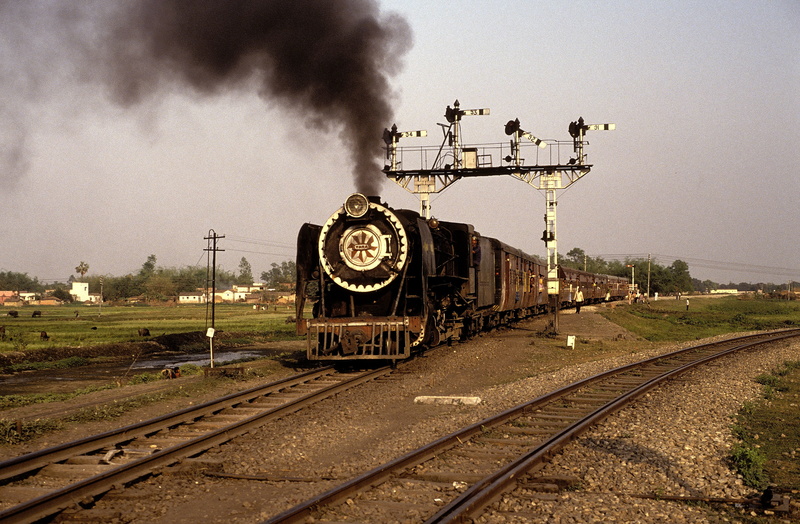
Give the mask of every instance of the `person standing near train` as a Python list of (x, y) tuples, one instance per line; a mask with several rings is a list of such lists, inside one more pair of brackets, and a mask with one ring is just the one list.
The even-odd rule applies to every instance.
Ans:
[(575, 300), (576, 306), (576, 313), (579, 314), (584, 301), (584, 296), (582, 290), (578, 288)]

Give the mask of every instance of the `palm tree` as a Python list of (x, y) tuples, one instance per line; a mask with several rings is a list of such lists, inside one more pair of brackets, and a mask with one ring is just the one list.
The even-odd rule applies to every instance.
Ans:
[(80, 274), (81, 278), (87, 273), (89, 269), (89, 265), (85, 262), (81, 261), (77, 267), (76, 265), (75, 271)]

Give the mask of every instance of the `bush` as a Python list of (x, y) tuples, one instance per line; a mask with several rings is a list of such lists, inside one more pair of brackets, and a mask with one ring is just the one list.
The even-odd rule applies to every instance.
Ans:
[(18, 423), (10, 420), (0, 419), (0, 443), (5, 444), (18, 444), (32, 439), (47, 432), (56, 430), (62, 427), (61, 422), (45, 419)]
[(203, 370), (201, 367), (194, 364), (185, 364), (180, 367), (180, 371), (183, 376), (203, 374)]
[(736, 470), (742, 477), (745, 485), (758, 489), (763, 489), (768, 485), (769, 480), (764, 470), (764, 466), (766, 463), (766, 457), (762, 451), (758, 449), (745, 444), (738, 444), (733, 449), (731, 453), (731, 460)]

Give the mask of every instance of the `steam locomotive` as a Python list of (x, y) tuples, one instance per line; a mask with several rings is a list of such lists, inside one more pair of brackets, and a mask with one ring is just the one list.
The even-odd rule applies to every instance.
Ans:
[[(547, 291), (546, 262), (496, 240), (479, 234), (471, 225), (424, 218), (414, 211), (390, 208), (378, 198), (355, 193), (322, 226), (304, 223), (298, 235), (296, 305), (297, 332), (308, 339), (307, 356), (309, 360), (407, 359), (422, 346), (431, 347), (447, 341), (467, 338), (483, 330), (549, 311), (551, 307)], [(559, 307), (573, 307), (578, 288), (584, 292), (584, 305), (622, 298), (628, 293), (628, 279), (563, 268), (559, 270), (560, 286)], [(313, 303), (311, 318), (302, 318), (306, 302)]]

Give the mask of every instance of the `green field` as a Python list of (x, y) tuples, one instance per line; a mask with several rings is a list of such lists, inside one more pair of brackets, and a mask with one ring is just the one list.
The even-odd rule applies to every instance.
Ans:
[[(167, 306), (108, 306), (100, 308), (96, 306), (28, 306), (15, 309), (20, 313), (17, 318), (7, 317), (7, 311), (0, 310), (0, 325), (5, 326), (6, 334), (5, 339), (0, 341), (0, 354), (13, 351), (45, 350), (49, 348), (80, 347), (141, 341), (166, 334), (204, 332), (211, 325), (209, 312), (204, 305)], [(265, 311), (254, 310), (251, 304), (216, 304), (214, 328), (219, 332), (245, 333), (251, 341), (283, 339), (294, 337), (295, 324), (286, 322), (287, 317), (294, 316), (294, 309), (281, 306)], [(139, 328), (148, 328), (151, 337), (142, 337), (138, 335)], [(33, 311), (41, 311), (42, 316), (37, 318), (32, 317)], [(45, 331), (50, 340), (43, 340), (40, 334)]]
[(657, 342), (694, 340), (732, 332), (753, 331), (800, 327), (800, 301), (782, 301), (750, 295), (720, 297), (690, 296), (688, 311), (686, 307), (686, 296), (678, 300), (667, 298), (645, 304), (617, 305), (612, 308), (603, 308), (598, 310), (603, 316), (650, 341)]
[[(20, 312), (17, 318), (7, 317), (7, 311), (0, 309), (0, 324), (6, 328), (5, 340), (0, 340), (0, 354), (11, 352), (45, 350), (53, 348), (82, 348), (100, 345), (139, 342), (163, 335), (206, 331), (210, 324), (210, 312), (205, 305), (161, 306), (94, 306), (73, 305), (69, 306), (29, 306), (15, 309)], [(786, 328), (800, 326), (800, 302), (773, 300), (746, 295), (737, 297), (689, 297), (690, 305), (687, 312), (685, 300), (664, 299), (646, 304), (628, 305), (620, 302), (608, 308), (600, 308), (599, 312), (612, 321), (652, 342), (693, 340), (726, 333)], [(215, 308), (215, 327), (217, 331), (236, 335), (241, 343), (294, 339), (295, 324), (285, 322), (294, 315), (294, 307), (280, 306), (263, 312), (245, 304), (218, 304)], [(138, 334), (139, 328), (147, 328), (151, 336), (141, 338)], [(32, 313), (37, 310), (43, 312), (41, 317), (33, 318)], [(44, 331), (50, 337), (44, 341), (40, 335)]]

